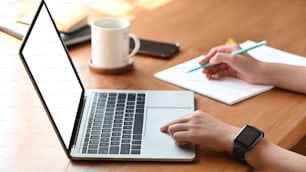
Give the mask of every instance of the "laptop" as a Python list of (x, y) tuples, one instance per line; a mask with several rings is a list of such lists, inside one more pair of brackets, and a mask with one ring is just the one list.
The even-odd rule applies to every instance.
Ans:
[(185, 148), (178, 146), (169, 134), (160, 131), (160, 126), (183, 115), (190, 113), (194, 111), (194, 95), (192, 91), (176, 90), (121, 90), (99, 89), (85, 90), (83, 86), (71, 59), (57, 29), (45, 2), (42, 0), (27, 33), (24, 37), (19, 51), (19, 55), (47, 113), (51, 123), (68, 157), (73, 160), (116, 160), (139, 161), (193, 161), (195, 158), (195, 145)]

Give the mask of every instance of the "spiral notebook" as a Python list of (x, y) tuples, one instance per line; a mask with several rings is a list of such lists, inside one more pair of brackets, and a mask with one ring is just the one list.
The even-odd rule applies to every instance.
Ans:
[[(182, 63), (159, 72), (154, 74), (155, 77), (159, 79), (186, 89), (191, 90), (203, 95), (224, 103), (230, 105), (234, 104), (252, 97), (259, 94), (263, 93), (273, 88), (273, 85), (265, 85), (251, 84), (236, 78), (231, 77), (227, 77), (220, 80), (209, 80), (202, 74), (201, 70), (196, 71), (191, 73), (185, 73), (190, 69), (196, 66), (198, 63), (204, 57), (203, 55)], [(301, 56), (290, 53), (277, 49), (267, 46), (263, 46), (253, 50), (247, 52), (257, 59), (262, 61), (273, 62), (285, 63), (295, 65), (306, 66), (306, 58)], [(240, 44), (241, 48), (248, 47), (256, 43), (253, 41), (246, 41)]]

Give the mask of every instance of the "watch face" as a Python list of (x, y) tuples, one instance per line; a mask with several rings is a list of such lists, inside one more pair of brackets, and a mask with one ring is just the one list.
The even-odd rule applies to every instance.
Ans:
[(235, 141), (237, 141), (241, 144), (245, 145), (246, 147), (250, 147), (257, 142), (257, 141), (263, 134), (263, 133), (255, 128), (254, 128), (250, 126), (246, 126), (240, 134), (236, 137)]

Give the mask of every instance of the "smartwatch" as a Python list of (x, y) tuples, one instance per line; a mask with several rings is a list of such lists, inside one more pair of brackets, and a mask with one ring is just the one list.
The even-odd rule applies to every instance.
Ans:
[(245, 125), (238, 133), (234, 138), (234, 142), (233, 155), (235, 159), (246, 164), (247, 164), (246, 160), (245, 159), (245, 153), (255, 147), (255, 146), (264, 136), (264, 132), (260, 130), (253, 126), (247, 125)]

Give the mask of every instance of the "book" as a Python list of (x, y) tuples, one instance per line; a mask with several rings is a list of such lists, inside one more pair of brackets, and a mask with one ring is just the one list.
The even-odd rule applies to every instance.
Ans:
[[(52, 9), (52, 16), (58, 30), (62, 33), (71, 33), (76, 31), (88, 25), (88, 21), (89, 14), (84, 10), (80, 7), (72, 5), (68, 7), (64, 5), (63, 6), (56, 4), (54, 4), (50, 2), (50, 5)], [(33, 16), (34, 18), (35, 11), (33, 7), (31, 7), (31, 3), (29, 4), (24, 3), (23, 5), (19, 5), (18, 11), (18, 15), (16, 19), (16, 22), (25, 24), (29, 25), (32, 20)]]
[[(200, 60), (204, 58), (204, 54), (200, 56), (195, 58), (161, 71), (154, 74), (155, 77), (166, 82), (179, 86), (186, 89), (194, 91), (200, 94), (211, 98), (229, 105), (232, 105), (239, 102), (260, 94), (265, 92), (273, 88), (273, 85), (267, 85), (251, 84), (237, 78), (231, 77), (225, 77), (219, 80), (208, 80), (200, 70), (190, 73), (185, 72), (197, 65)], [(262, 61), (271, 62), (284, 63), (294, 65), (306, 66), (306, 58), (290, 53), (277, 49), (267, 46), (263, 46), (253, 50), (247, 52), (255, 58)], [(255, 44), (255, 41), (246, 41), (240, 44), (241, 48), (245, 48)]]
[[(74, 31), (69, 33), (60, 33), (61, 36), (63, 41), (66, 46), (70, 46), (82, 43), (91, 40), (91, 30), (90, 26), (87, 25)], [(0, 31), (2, 31), (16, 38), (21, 40), (27, 31), (29, 26), (26, 24), (19, 23), (12, 21), (1, 21), (0, 24)]]

